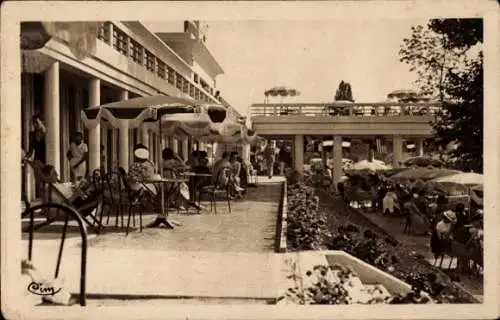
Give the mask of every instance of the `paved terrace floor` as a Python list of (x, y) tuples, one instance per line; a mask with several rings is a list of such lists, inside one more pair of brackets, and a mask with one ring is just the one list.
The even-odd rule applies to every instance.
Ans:
[[(259, 187), (249, 188), (245, 200), (231, 201), (232, 213), (228, 212), (227, 203), (221, 200), (218, 204), (218, 213), (186, 214), (171, 214), (168, 219), (179, 224), (174, 230), (162, 229), (144, 229), (142, 233), (134, 231), (127, 236), (121, 231), (112, 230), (107, 233), (96, 236), (92, 234), (89, 238), (87, 273), (87, 293), (92, 295), (116, 297), (120, 295), (179, 297), (203, 297), (224, 298), (225, 304), (228, 298), (246, 298), (250, 303), (276, 298), (276, 285), (275, 265), (277, 256), (273, 252), (276, 219), (281, 191), (280, 178), (270, 179), (259, 177)], [(45, 275), (52, 274), (57, 255), (58, 233), (49, 227), (46, 232), (36, 233), (34, 260), (35, 266)], [(74, 293), (78, 292), (80, 251), (78, 236), (73, 231), (65, 249), (61, 273), (64, 283), (64, 288)], [(155, 219), (155, 215), (149, 214), (144, 216), (144, 225)], [(115, 305), (117, 300), (110, 300), (104, 305)], [(27, 235), (23, 233), (23, 244), (26, 244)], [(91, 298), (88, 304), (96, 304)], [(114, 225), (114, 217), (109, 222)]]

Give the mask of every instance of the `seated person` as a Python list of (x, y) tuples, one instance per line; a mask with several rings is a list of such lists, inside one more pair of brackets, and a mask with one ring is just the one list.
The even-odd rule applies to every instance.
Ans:
[[(179, 156), (174, 153), (172, 149), (166, 147), (162, 152), (163, 166), (165, 177), (172, 179), (179, 178), (181, 172), (185, 171), (188, 167), (182, 160)], [(203, 208), (194, 202), (190, 200), (190, 195), (189, 188), (185, 182), (182, 182), (177, 185), (176, 189), (172, 191), (175, 195), (171, 198), (177, 200), (177, 204), (172, 204), (182, 211), (187, 207), (194, 207), (198, 210), (202, 210)], [(174, 186), (172, 184), (168, 185), (168, 189), (170, 189)]]
[(178, 155), (174, 153), (172, 149), (167, 147), (167, 148), (163, 149), (162, 154), (163, 168), (164, 174), (166, 178), (177, 178), (179, 174), (183, 171), (185, 171), (188, 167), (184, 162)]
[(156, 186), (153, 184), (147, 184), (141, 183), (144, 181), (158, 179), (162, 177), (156, 173), (156, 169), (154, 164), (149, 159), (149, 151), (146, 146), (139, 144), (134, 149), (134, 155), (135, 159), (134, 163), (130, 166), (129, 170), (130, 186), (132, 190), (138, 192), (142, 190), (150, 193), (155, 196), (156, 196), (158, 192)]
[(241, 180), (240, 179), (240, 174), (242, 165), (241, 164), (238, 160), (238, 153), (236, 152), (232, 152), (230, 156), (231, 172), (230, 178), (231, 188), (234, 189), (234, 193), (235, 191), (237, 197), (242, 197), (242, 193), (244, 190), (240, 185)]
[(200, 157), (200, 152), (196, 150), (193, 150), (190, 155), (187, 161), (186, 160), (186, 165), (187, 165), (192, 168), (197, 167), (199, 163)]
[(212, 175), (212, 183), (215, 184), (219, 184), (226, 185), (229, 178), (229, 176), (225, 176), (219, 177), (219, 174), (223, 171), (220, 171), (224, 168), (231, 170), (231, 164), (229, 160), (230, 156), (228, 152), (223, 152), (222, 157), (222, 158), (218, 160), (214, 163)]

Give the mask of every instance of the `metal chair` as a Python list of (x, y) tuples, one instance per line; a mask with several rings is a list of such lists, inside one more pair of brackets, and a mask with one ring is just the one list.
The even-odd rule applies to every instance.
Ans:
[(230, 168), (221, 168), (216, 177), (215, 183), (211, 185), (205, 186), (200, 189), (200, 193), (199, 198), (204, 194), (208, 194), (210, 197), (210, 210), (214, 209), (215, 214), (217, 214), (217, 207), (216, 196), (219, 194), (226, 194), (226, 197), (228, 205), (229, 212), (231, 212), (230, 197), (231, 199), (230, 192)]
[[(144, 195), (143, 189), (139, 189), (139, 191), (132, 190), (130, 180), (128, 175), (124, 168), (120, 167), (118, 170), (127, 196), (126, 200), (123, 204), (127, 206), (128, 213), (128, 217), (126, 229), (126, 235), (128, 235), (130, 226), (130, 221), (133, 216), (133, 222), (135, 227), (135, 210), (141, 206), (141, 199)], [(142, 210), (137, 210), (139, 214), (140, 233), (143, 228)]]

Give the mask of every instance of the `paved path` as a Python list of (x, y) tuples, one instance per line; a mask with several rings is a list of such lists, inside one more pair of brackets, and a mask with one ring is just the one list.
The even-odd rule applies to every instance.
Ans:
[[(232, 213), (227, 212), (227, 203), (218, 203), (218, 214), (204, 213), (200, 215), (172, 214), (169, 220), (181, 223), (175, 230), (161, 229), (145, 229), (142, 233), (135, 231), (127, 236), (123, 232), (92, 235), (89, 242), (87, 270), (87, 294), (111, 298), (89, 299), (89, 305), (125, 305), (128, 300), (120, 301), (120, 295), (164, 297), (157, 303), (232, 303), (266, 303), (266, 299), (276, 299), (277, 278), (275, 264), (280, 257), (274, 253), (274, 233), (281, 191), (280, 179), (260, 178), (258, 188), (249, 188), (245, 201), (231, 201)], [(65, 289), (76, 294), (79, 290), (80, 251), (78, 238), (73, 231), (65, 249), (61, 272)], [(42, 275), (52, 275), (57, 255), (57, 228), (36, 238), (34, 257), (35, 265)], [(145, 215), (144, 224), (153, 221), (155, 215)], [(151, 298), (134, 303), (150, 305)], [(22, 240), (25, 247), (28, 241)]]
[[(169, 215), (169, 220), (180, 225), (173, 230), (163, 228), (143, 229), (143, 232), (135, 231), (127, 236), (122, 232), (101, 235), (90, 241), (91, 247), (122, 248), (146, 250), (189, 251), (238, 252), (272, 252), (274, 248), (274, 240), (277, 215), (281, 192), (281, 185), (277, 183), (260, 184), (257, 188), (249, 188), (245, 199), (231, 201), (231, 212), (229, 212), (227, 202), (223, 200), (217, 201), (217, 214), (206, 212), (200, 214), (175, 212)], [(155, 219), (155, 215), (146, 215), (144, 219), (144, 226)], [(114, 223), (114, 219), (111, 219), (110, 223)], [(208, 203), (203, 204), (209, 207)]]

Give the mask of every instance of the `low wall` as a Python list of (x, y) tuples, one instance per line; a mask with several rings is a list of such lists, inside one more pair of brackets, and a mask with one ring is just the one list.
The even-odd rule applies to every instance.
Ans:
[(282, 253), (286, 252), (287, 248), (287, 241), (286, 237), (287, 233), (287, 210), (288, 206), (287, 199), (287, 183), (286, 181), (282, 183), (281, 196), (281, 200), (279, 205), (276, 224), (275, 243), (275, 253)]

